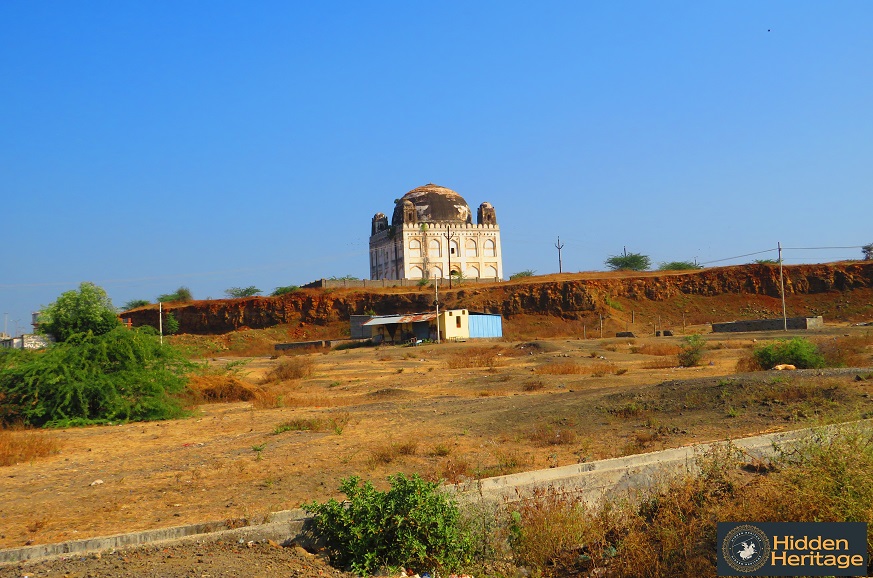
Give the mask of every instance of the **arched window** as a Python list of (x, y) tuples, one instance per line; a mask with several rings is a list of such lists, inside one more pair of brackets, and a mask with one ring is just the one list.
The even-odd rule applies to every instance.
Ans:
[(459, 246), (457, 240), (452, 239), (449, 243), (449, 252), (450, 256), (455, 257), (460, 257), (460, 251)]
[(494, 257), (496, 252), (495, 246), (495, 242), (491, 239), (486, 239), (484, 243), (484, 257)]
[(496, 278), (498, 275), (496, 267), (493, 265), (486, 265), (484, 269), (484, 278)]
[(421, 257), (421, 242), (416, 239), (412, 239), (409, 244), (410, 257), (416, 258)]
[(421, 279), (423, 276), (423, 270), (417, 266), (410, 267), (409, 276), (410, 279)]
[(429, 257), (441, 257), (441, 246), (439, 241), (435, 239), (431, 239), (428, 245), (428, 253)]
[(464, 273), (467, 278), (479, 278), (480, 274), (479, 269), (474, 265), (469, 265)]
[(433, 267), (430, 274), (431, 278), (441, 278), (443, 277), (443, 273), (440, 267)]
[(477, 245), (475, 239), (468, 239), (465, 244), (465, 251), (466, 257), (478, 257)]

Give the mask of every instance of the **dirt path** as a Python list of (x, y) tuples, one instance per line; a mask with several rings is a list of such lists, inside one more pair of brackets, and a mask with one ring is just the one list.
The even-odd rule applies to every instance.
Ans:
[(147, 546), (97, 555), (74, 556), (39, 562), (0, 567), (0, 578), (84, 578), (88, 577), (181, 578), (274, 578), (280, 576), (298, 578), (350, 578), (356, 575), (335, 570), (321, 558), (298, 547), (282, 547), (275, 543), (257, 542), (218, 541), (214, 542), (187, 542), (170, 545)]

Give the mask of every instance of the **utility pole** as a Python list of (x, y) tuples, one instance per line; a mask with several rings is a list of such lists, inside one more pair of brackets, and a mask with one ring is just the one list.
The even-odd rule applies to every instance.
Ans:
[(784, 284), (781, 242), (777, 242), (778, 255), (780, 278), (781, 299), (782, 303), (783, 321), (783, 328), (787, 333), (787, 319), (785, 299), (785, 293)]
[(435, 299), (434, 303), (436, 308), (436, 329), (437, 327), (436, 343), (440, 345), (440, 329), (439, 306), (439, 278), (435, 277), (434, 281), (435, 289)]
[(453, 288), (452, 287), (452, 280), (451, 257), (452, 250), (451, 243), (451, 239), (453, 236), (450, 225), (447, 225), (447, 233), (444, 234), (447, 240), (448, 258), (448, 267), (449, 285), (449, 289)]
[(159, 301), (159, 329), (160, 343), (162, 346), (162, 335), (163, 337), (162, 330), (162, 302)]
[(558, 251), (559, 269), (559, 273), (562, 273), (562, 264), (561, 251), (564, 245), (560, 243), (560, 238), (558, 235), (557, 242), (555, 245)]

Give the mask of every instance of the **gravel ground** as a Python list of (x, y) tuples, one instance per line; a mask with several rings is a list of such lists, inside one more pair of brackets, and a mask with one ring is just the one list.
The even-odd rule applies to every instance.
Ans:
[(92, 578), (115, 577), (171, 578), (271, 578), (278, 577), (301, 578), (350, 578), (356, 575), (333, 569), (322, 557), (312, 554), (297, 546), (283, 547), (272, 541), (247, 542), (231, 541), (200, 541), (167, 545), (152, 545), (101, 554), (80, 555), (5, 566), (0, 566), (0, 578)]

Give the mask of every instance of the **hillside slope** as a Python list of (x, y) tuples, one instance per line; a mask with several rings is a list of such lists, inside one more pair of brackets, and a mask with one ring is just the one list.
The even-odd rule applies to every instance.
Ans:
[[(744, 265), (685, 272), (605, 273), (586, 273), (543, 276), (492, 284), (469, 284), (451, 289), (440, 287), (440, 307), (499, 313), (508, 319), (520, 315), (546, 315), (568, 320), (598, 319), (601, 315), (619, 325), (640, 314), (652, 319), (682, 319), (690, 324), (781, 315), (778, 265)], [(243, 328), (265, 328), (280, 324), (305, 323), (323, 325), (348, 320), (349, 315), (370, 312), (385, 314), (425, 311), (433, 308), (434, 292), (429, 286), (411, 290), (407, 288), (368, 289), (307, 289), (279, 297), (263, 297), (202, 301), (165, 305), (180, 323), (180, 332), (199, 334), (223, 333)], [(873, 316), (873, 261), (784, 266), (786, 300), (789, 315), (825, 315), (829, 321), (864, 322)], [(157, 306), (151, 306), (122, 313), (136, 325), (157, 325)]]

